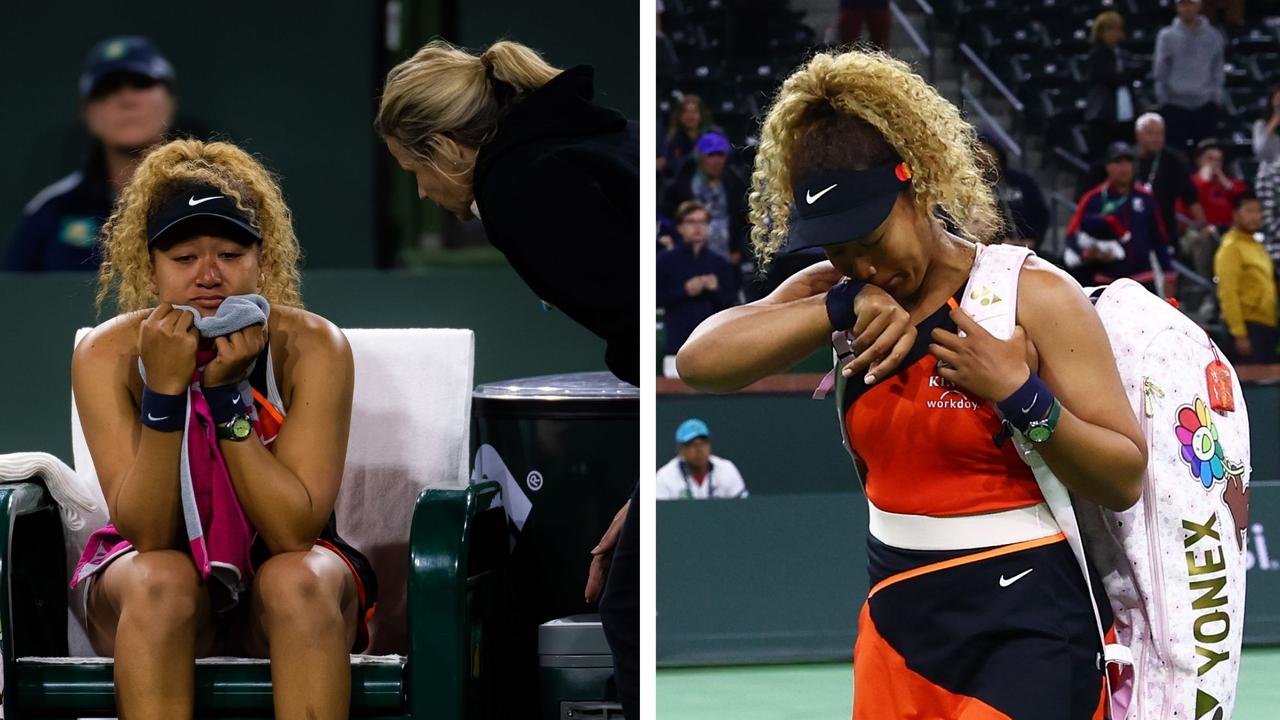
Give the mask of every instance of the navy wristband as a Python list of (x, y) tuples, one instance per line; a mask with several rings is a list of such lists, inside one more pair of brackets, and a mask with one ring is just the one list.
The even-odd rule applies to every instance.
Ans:
[(247, 415), (240, 390), (239, 382), (225, 385), (202, 389), (203, 394), (209, 406), (211, 417), (215, 425), (221, 425), (231, 421), (236, 415)]
[(850, 279), (845, 279), (828, 290), (825, 298), (828, 318), (834, 330), (841, 331), (851, 330), (856, 322), (856, 316), (854, 312), (854, 301), (857, 295), (868, 283)]
[(171, 432), (180, 431), (186, 426), (187, 410), (187, 397), (185, 392), (177, 395), (161, 394), (144, 385), (141, 404), (140, 418), (143, 425), (159, 432)]
[(1050, 411), (1056, 398), (1052, 392), (1033, 371), (1022, 386), (1007, 398), (995, 404), (1010, 424), (1021, 432), (1029, 428), (1031, 422), (1045, 419)]

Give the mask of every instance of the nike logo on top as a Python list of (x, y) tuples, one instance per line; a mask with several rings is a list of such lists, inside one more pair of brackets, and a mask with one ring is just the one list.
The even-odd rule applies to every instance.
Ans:
[(1027, 407), (1022, 409), (1023, 414), (1030, 411), (1030, 410), (1035, 404), (1038, 399), (1038, 391), (1033, 397), (1033, 399)]
[(1034, 570), (1034, 568), (1031, 568), (1010, 578), (1005, 578), (1002, 573), (999, 580), (1000, 587), (1008, 587), (1022, 578)]
[(166, 420), (170, 416), (165, 416), (157, 418), (152, 415), (148, 412), (148, 420), (155, 422)]
[(216, 199), (220, 199), (223, 197), (221, 195), (217, 195), (197, 200), (193, 195), (189, 200), (189, 206), (195, 206), (208, 201)]
[(838, 183), (830, 186), (815, 194), (810, 191), (806, 191), (806, 200), (808, 204), (812, 204), (828, 192), (836, 187)]

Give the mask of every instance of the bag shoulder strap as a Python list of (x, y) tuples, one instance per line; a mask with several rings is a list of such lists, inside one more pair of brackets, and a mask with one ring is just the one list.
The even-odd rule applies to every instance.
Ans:
[(1012, 336), (1016, 321), (1018, 286), (1021, 269), (1028, 256), (1033, 255), (1032, 251), (1022, 246), (999, 244), (990, 246), (978, 245), (974, 265), (962, 299), (961, 308), (967, 311), (977, 323), (997, 338), (1006, 339)]
[[(988, 247), (980, 246), (961, 307), (971, 314), (977, 323), (997, 338), (1006, 339), (1012, 336), (1016, 321), (1017, 289), (1021, 271), (1027, 257), (1033, 254), (1029, 249), (1011, 245), (996, 245)], [(1107, 643), (1099, 609), (1092, 585), (1081, 533), (1069, 491), (1053, 473), (1030, 442), (1015, 428), (1012, 438), (1022, 459), (1031, 469), (1044, 498), (1063, 533), (1083, 575), (1095, 619), (1095, 626), (1104, 650), (1102, 662), (1132, 663), (1132, 657), (1125, 657), (1125, 648)]]

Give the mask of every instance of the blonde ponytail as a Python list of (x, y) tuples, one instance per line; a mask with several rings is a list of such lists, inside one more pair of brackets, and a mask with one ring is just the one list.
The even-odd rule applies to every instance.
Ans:
[(412, 154), (423, 160), (431, 160), (437, 152), (443, 139), (448, 138), (477, 150), (492, 138), (503, 115), (518, 98), (541, 87), (559, 74), (560, 70), (546, 63), (534, 50), (514, 41), (498, 41), (477, 56), (441, 39), (434, 39), (388, 73), (374, 127), (382, 137), (395, 139)]

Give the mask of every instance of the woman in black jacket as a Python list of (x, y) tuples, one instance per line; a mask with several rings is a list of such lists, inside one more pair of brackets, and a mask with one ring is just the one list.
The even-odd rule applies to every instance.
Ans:
[(417, 177), (419, 195), (463, 219), (479, 216), (488, 237), (539, 297), (606, 341), (605, 363), (620, 380), (639, 385), (639, 154), (637, 125), (615, 111), (593, 104), (593, 68), (583, 65), (562, 71), (547, 64), (536, 52), (518, 43), (500, 40), (477, 57), (442, 40), (434, 40), (388, 73), (375, 126), (400, 165)]
[(1132, 88), (1132, 82), (1139, 75), (1128, 54), (1119, 45), (1124, 38), (1124, 19), (1117, 11), (1106, 11), (1099, 14), (1093, 24), (1091, 32), (1092, 47), (1087, 57), (1087, 77), (1088, 89), (1087, 104), (1084, 117), (1089, 127), (1091, 153), (1099, 157), (1111, 143), (1119, 141), (1132, 142), (1134, 135), (1133, 122), (1139, 113), (1138, 100)]
[[(615, 111), (593, 104), (593, 69), (586, 65), (560, 70), (546, 63), (535, 51), (518, 43), (500, 40), (477, 57), (442, 40), (434, 40), (388, 73), (375, 126), (399, 164), (417, 178), (419, 194), (463, 219), (479, 216), (490, 242), (502, 251), (534, 293), (606, 341), (605, 363), (619, 379), (639, 385), (639, 258), (640, 240), (638, 126)], [(618, 694), (627, 718), (638, 719), (639, 651), (638, 486), (595, 549), (585, 592), (587, 603), (599, 596), (600, 619), (614, 656)]]

